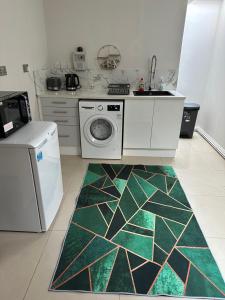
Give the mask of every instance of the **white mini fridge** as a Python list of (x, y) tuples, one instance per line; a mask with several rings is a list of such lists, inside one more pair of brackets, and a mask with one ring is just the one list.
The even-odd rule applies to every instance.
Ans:
[(63, 189), (59, 148), (57, 126), (54, 122), (33, 122), (29, 123), (19, 130), (7, 138), (0, 140), (0, 230), (35, 232), (47, 231), (55, 217), (61, 202), (63, 195)]

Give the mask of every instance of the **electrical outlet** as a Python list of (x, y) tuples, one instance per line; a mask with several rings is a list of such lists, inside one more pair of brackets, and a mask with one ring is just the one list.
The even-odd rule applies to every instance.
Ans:
[(0, 76), (6, 76), (7, 75), (7, 71), (6, 66), (0, 66)]
[(24, 73), (29, 72), (29, 65), (27, 64), (23, 64), (22, 67), (23, 67), (23, 71)]
[(93, 81), (96, 82), (101, 80), (101, 74), (97, 74), (93, 76)]

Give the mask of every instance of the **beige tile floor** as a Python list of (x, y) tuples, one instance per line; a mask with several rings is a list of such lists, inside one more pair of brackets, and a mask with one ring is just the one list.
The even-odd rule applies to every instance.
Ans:
[[(99, 295), (75, 293), (52, 292), (48, 292), (48, 286), (58, 258), (62, 242), (64, 238), (70, 218), (74, 209), (75, 199), (79, 192), (83, 177), (88, 163), (92, 160), (83, 160), (79, 157), (75, 156), (64, 156), (62, 159), (62, 168), (65, 194), (62, 204), (55, 220), (48, 232), (40, 234), (34, 233), (14, 233), (0, 232), (0, 299), (3, 300), (65, 300), (69, 299), (80, 300), (128, 300), (132, 299), (139, 300), (145, 300), (150, 299), (147, 297), (126, 296), (112, 295)], [(195, 134), (193, 140), (180, 140), (179, 147), (176, 158), (172, 159), (162, 158), (124, 157), (121, 162), (135, 164), (168, 164), (174, 167), (187, 195), (202, 229), (224, 277), (225, 277), (225, 166), (225, 160), (216, 153), (212, 147), (197, 134)], [(165, 299), (162, 297), (157, 297), (158, 300)]]

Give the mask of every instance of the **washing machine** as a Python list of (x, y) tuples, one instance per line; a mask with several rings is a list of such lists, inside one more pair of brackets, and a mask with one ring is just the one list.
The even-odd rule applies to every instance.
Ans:
[(124, 102), (121, 100), (113, 101), (115, 100), (79, 100), (80, 131), (81, 137), (81, 142), (82, 158), (109, 159), (121, 159), (122, 153), (123, 124), (123, 114)]

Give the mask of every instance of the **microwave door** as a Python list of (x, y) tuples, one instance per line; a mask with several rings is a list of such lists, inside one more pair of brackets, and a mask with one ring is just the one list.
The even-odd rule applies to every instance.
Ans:
[(29, 105), (28, 98), (26, 96), (22, 95), (21, 95), (19, 99), (18, 100), (18, 101), (20, 108), (21, 119), (23, 123), (29, 123), (27, 122), (31, 121), (30, 107)]
[(17, 130), (22, 127), (31, 120), (29, 101), (27, 92), (19, 93), (14, 92), (14, 95), (10, 94), (8, 98), (4, 98), (3, 100), (0, 100), (0, 137), (6, 137), (13, 133)]
[(10, 134), (15, 131), (22, 126), (23, 122), (21, 120), (21, 114), (19, 104), (17, 100), (15, 99), (9, 99), (4, 101), (3, 102), (3, 106), (1, 109), (1, 117), (2, 119), (4, 136), (6, 137)]

